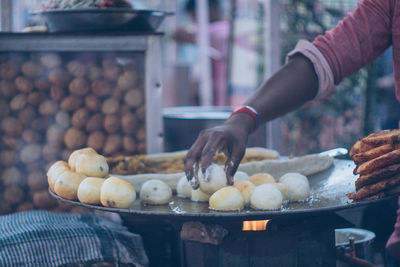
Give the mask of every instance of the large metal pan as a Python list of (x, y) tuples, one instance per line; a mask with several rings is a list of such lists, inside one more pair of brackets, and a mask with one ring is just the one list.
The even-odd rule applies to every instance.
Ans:
[(77, 201), (72, 201), (64, 199), (51, 192), (54, 197), (60, 200), (77, 205), (99, 210), (114, 212), (120, 213), (123, 217), (128, 217), (133, 220), (150, 219), (171, 221), (180, 220), (186, 221), (190, 220), (203, 221), (231, 221), (246, 220), (269, 219), (277, 218), (282, 219), (292, 217), (321, 215), (319, 213), (329, 212), (358, 207), (381, 201), (390, 200), (393, 196), (376, 200), (356, 202), (352, 203), (345, 195), (355, 191), (355, 187), (354, 183), (357, 177), (352, 173), (355, 166), (353, 161), (348, 160), (334, 159), (334, 166), (330, 169), (315, 175), (309, 177), (311, 189), (311, 196), (308, 200), (303, 202), (285, 203), (281, 210), (271, 211), (264, 211), (254, 210), (247, 208), (243, 210), (235, 212), (219, 212), (208, 209), (208, 203), (197, 203), (186, 199), (182, 199), (174, 196), (172, 201), (168, 205), (158, 206), (144, 205), (137, 199), (129, 209), (120, 209), (84, 204)]
[(169, 13), (160, 11), (144, 10), (138, 10), (123, 8), (108, 8), (106, 9), (80, 9), (54, 10), (44, 11), (36, 13), (42, 17), (46, 23), (50, 32), (77, 32), (100, 31), (115, 31), (148, 32), (152, 32), (156, 31), (166, 16), (171, 14)]

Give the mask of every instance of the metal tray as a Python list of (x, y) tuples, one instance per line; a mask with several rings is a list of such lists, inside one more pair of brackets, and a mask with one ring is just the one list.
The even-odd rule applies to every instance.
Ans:
[(106, 211), (119, 213), (124, 217), (128, 217), (131, 219), (152, 219), (173, 221), (174, 220), (218, 221), (249, 220), (265, 219), (319, 215), (324, 212), (330, 212), (363, 206), (382, 201), (389, 200), (395, 196), (391, 196), (376, 200), (356, 202), (352, 202), (346, 196), (347, 193), (351, 193), (355, 191), (355, 187), (354, 183), (357, 178), (353, 173), (354, 165), (353, 161), (348, 160), (334, 159), (334, 166), (330, 169), (315, 175), (308, 177), (310, 182), (311, 190), (311, 196), (307, 201), (299, 202), (284, 203), (280, 210), (268, 211), (255, 210), (248, 208), (240, 211), (230, 212), (219, 212), (208, 209), (208, 203), (199, 203), (184, 199), (174, 196), (172, 201), (167, 205), (154, 206), (142, 204), (139, 200), (136, 200), (129, 209), (121, 209), (85, 204), (79, 202), (63, 199), (50, 191), (51, 195), (60, 200), (77, 205), (89, 208)]
[(41, 16), (47, 24), (49, 32), (77, 32), (100, 31), (114, 31), (147, 32), (155, 32), (167, 15), (172, 14), (167, 12), (148, 10), (138, 10), (123, 8), (108, 8), (106, 9), (80, 9), (58, 10), (52, 10), (35, 13)]

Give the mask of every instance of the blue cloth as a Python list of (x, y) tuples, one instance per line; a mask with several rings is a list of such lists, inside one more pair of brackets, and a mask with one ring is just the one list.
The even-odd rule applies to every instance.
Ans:
[(55, 213), (39, 210), (35, 210), (0, 216), (0, 266), (5, 267), (28, 266), (32, 267), (61, 266), (78, 266), (82, 264), (86, 266), (96, 263), (107, 263), (113, 266), (148, 266), (148, 260), (140, 236), (129, 232), (126, 228), (102, 216), (94, 214), (77, 214)]

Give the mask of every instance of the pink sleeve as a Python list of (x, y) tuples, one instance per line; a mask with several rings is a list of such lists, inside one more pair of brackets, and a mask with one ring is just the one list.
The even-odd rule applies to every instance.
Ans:
[(391, 33), (393, 10), (395, 0), (364, 0), (359, 2), (357, 9), (345, 17), (336, 27), (315, 39), (313, 43), (323, 55), (328, 63), (332, 71), (334, 79), (334, 83), (337, 84), (345, 77), (350, 75), (377, 58), (391, 43)]
[(336, 87), (334, 85), (333, 75), (330, 67), (324, 56), (321, 53), (313, 44), (305, 40), (300, 40), (297, 44), (294, 50), (289, 53), (287, 57), (287, 61), (294, 55), (299, 53), (309, 59), (313, 65), (315, 71), (318, 79), (318, 91), (317, 95), (314, 99), (323, 99), (328, 98), (336, 91)]

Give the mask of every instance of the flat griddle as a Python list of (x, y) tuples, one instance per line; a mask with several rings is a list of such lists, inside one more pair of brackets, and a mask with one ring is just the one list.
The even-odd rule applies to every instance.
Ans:
[(130, 208), (126, 209), (110, 208), (101, 206), (84, 204), (77, 201), (73, 201), (62, 198), (49, 190), (52, 196), (65, 202), (92, 209), (118, 213), (122, 216), (132, 219), (178, 220), (187, 221), (193, 220), (200, 221), (229, 221), (246, 220), (269, 219), (278, 218), (282, 219), (292, 217), (320, 215), (320, 213), (337, 211), (346, 209), (359, 207), (391, 199), (395, 196), (387, 197), (375, 200), (353, 202), (346, 197), (346, 194), (355, 192), (355, 187), (354, 182), (358, 177), (352, 173), (355, 166), (352, 160), (335, 159), (333, 167), (320, 173), (308, 177), (311, 189), (311, 194), (308, 200), (300, 202), (285, 202), (280, 210), (268, 211), (255, 210), (248, 208), (239, 211), (225, 212), (210, 210), (207, 203), (192, 202), (192, 201), (174, 196), (171, 202), (167, 205), (147, 205), (143, 204), (137, 199)]

